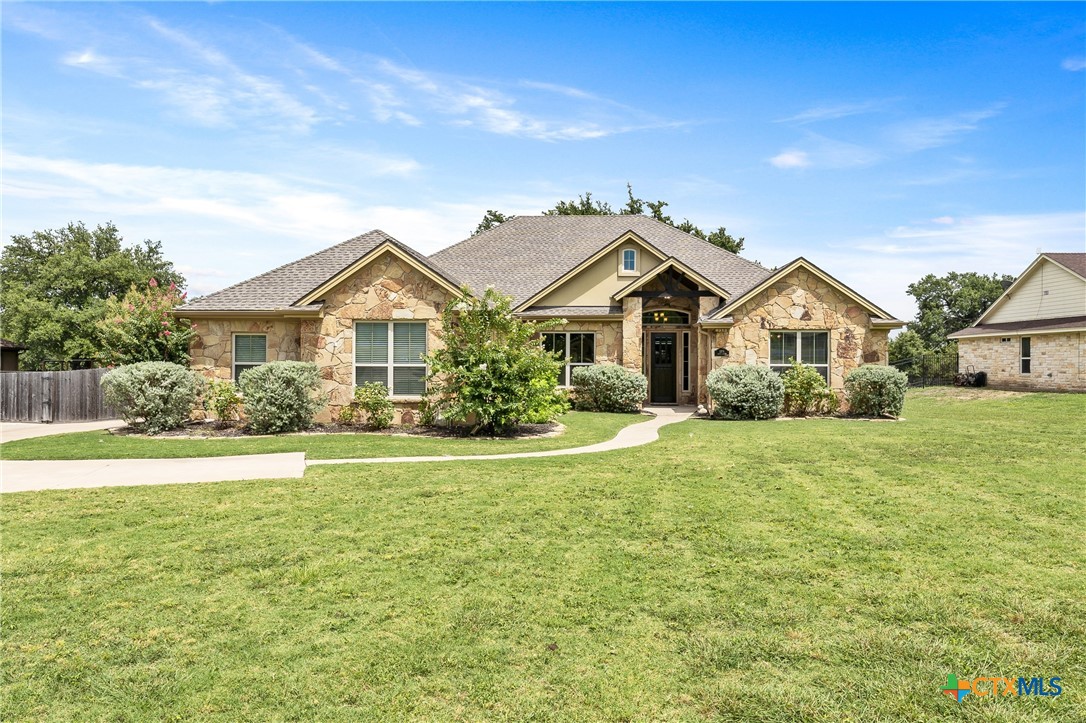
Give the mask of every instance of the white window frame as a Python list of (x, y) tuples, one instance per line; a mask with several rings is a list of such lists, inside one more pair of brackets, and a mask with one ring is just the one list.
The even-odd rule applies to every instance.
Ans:
[[(640, 255), (637, 248), (629, 247), (625, 247), (619, 250), (618, 271), (618, 276), (636, 276), (640, 275), (639, 268)], [(627, 251), (633, 255), (633, 269), (627, 269), (625, 263)]]
[[(596, 332), (590, 331), (582, 331), (574, 330), (572, 331), (550, 331), (540, 333), (543, 338), (549, 335), (558, 336), (560, 335), (565, 337), (565, 343), (563, 352), (565, 361), (559, 386), (565, 388), (572, 387), (572, 380), (573, 368), (592, 366), (596, 363)], [(584, 335), (590, 335), (592, 339), (591, 349), (593, 362), (578, 362), (574, 363), (569, 361), (570, 337), (571, 334)]]
[[(1020, 370), (1020, 374), (1032, 374), (1032, 366), (1031, 362), (1032, 356), (1032, 340), (1030, 336), (1024, 336), (1019, 338)], [(1026, 349), (1023, 348), (1028, 345), (1028, 354), (1023, 353)]]
[(387, 367), (385, 385), (391, 399), (406, 400), (418, 400), (422, 398), (422, 394), (396, 394), (394, 390), (394, 369), (407, 367), (423, 369), (424, 386), (428, 369), (425, 361), (421, 360), (417, 363), (394, 362), (395, 340), (394, 324), (418, 324), (423, 326), (426, 334), (425, 338), (424, 355), (429, 352), (428, 322), (408, 319), (391, 321), (361, 319), (353, 322), (354, 351), (351, 358), (355, 358), (358, 347), (358, 337), (357, 330), (359, 324), (387, 324), (387, 360), (385, 364), (365, 364), (354, 361), (352, 365), (352, 393), (357, 384), (357, 371), (358, 367), (373, 368)]
[[(771, 370), (783, 373), (791, 366), (791, 362), (773, 364), (772, 335), (776, 333), (796, 335), (796, 354), (800, 363), (824, 372), (823, 377), (829, 385), (829, 376), (830, 360), (832, 353), (830, 334), (829, 330), (805, 330), (771, 329), (770, 334), (770, 344), (769, 365)], [(802, 358), (803, 351), (802, 338), (806, 334), (826, 334), (826, 364), (809, 363)]]
[[(267, 334), (256, 332), (237, 332), (232, 334), (232, 339), (231, 372), (233, 381), (237, 384), (240, 373), (238, 370), (239, 365), (244, 368), (241, 371), (257, 367), (267, 362), (268, 353), (267, 340)], [(240, 336), (258, 336), (264, 338), (265, 357), (263, 362), (258, 363), (246, 362), (239, 364), (237, 361), (237, 338)]]

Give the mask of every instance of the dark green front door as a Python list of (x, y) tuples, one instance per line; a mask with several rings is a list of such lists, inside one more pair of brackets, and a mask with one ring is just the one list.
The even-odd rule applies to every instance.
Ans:
[(676, 365), (677, 361), (676, 346), (677, 333), (658, 333), (654, 332), (650, 334), (651, 348), (651, 381), (650, 402), (656, 404), (668, 404), (677, 402), (676, 391)]

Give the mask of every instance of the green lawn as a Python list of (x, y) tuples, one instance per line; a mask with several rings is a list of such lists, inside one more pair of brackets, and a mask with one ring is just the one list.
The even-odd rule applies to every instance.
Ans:
[[(1086, 395), (981, 395), (965, 401), (939, 390), (910, 396), (902, 423), (828, 420), (748, 423), (693, 421), (664, 428), (658, 444), (595, 456), (414, 465), (316, 467), (299, 480), (94, 489), (3, 495), (3, 720), (435, 720), (1080, 721), (1086, 718), (1086, 573), (1084, 494)], [(939, 694), (949, 672), (962, 677), (1062, 677), (1060, 697), (968, 697), (961, 705)]]
[(364, 433), (279, 435), (270, 437), (201, 439), (151, 438), (140, 436), (113, 435), (106, 431), (81, 432), (9, 442), (0, 445), (0, 457), (15, 460), (208, 457), (234, 455), (304, 451), (309, 459), (329, 459), (456, 455), (478, 455), (511, 452), (541, 451), (590, 445), (613, 438), (621, 428), (648, 419), (642, 415), (570, 412), (559, 419), (567, 428), (559, 436), (534, 439), (494, 439), (450, 438)]

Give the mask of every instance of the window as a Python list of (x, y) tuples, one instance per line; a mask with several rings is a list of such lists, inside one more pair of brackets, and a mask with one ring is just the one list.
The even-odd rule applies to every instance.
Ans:
[(790, 365), (793, 359), (805, 365), (814, 367), (828, 383), (828, 351), (829, 333), (825, 331), (773, 331), (770, 335), (770, 367), (774, 370), (783, 373)]
[(1021, 337), (1020, 342), (1020, 360), (1021, 368), (1020, 370), (1022, 374), (1029, 374), (1031, 371), (1031, 337)]
[(642, 324), (671, 324), (684, 325), (689, 324), (689, 314), (679, 311), (662, 309), (643, 312)]
[(685, 392), (690, 390), (690, 332), (682, 332), (682, 390)]
[(560, 353), (560, 358), (565, 361), (565, 365), (559, 374), (558, 381), (559, 386), (571, 386), (573, 369), (582, 366), (591, 366), (594, 362), (595, 334), (591, 332), (546, 332), (541, 335), (545, 351)]
[(371, 382), (383, 383), (393, 396), (418, 396), (424, 394), (426, 369), (425, 363), (427, 326), (425, 322), (356, 322), (355, 327), (355, 386)]
[(621, 250), (620, 255), (619, 276), (633, 276), (638, 274), (638, 251), (633, 248), (626, 248)]
[(248, 369), (254, 368), (263, 364), (267, 361), (267, 355), (266, 334), (234, 334), (233, 364), (233, 378), (235, 382), (239, 379), (240, 374)]

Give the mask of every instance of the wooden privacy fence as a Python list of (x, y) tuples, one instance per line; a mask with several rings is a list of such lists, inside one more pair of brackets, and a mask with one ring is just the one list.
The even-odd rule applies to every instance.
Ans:
[(106, 405), (99, 380), (110, 370), (99, 368), (67, 371), (13, 372), (0, 374), (0, 420), (16, 422), (63, 422), (86, 421), (117, 418), (117, 413), (114, 409)]

